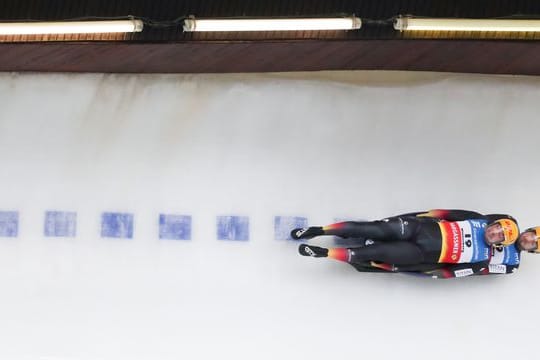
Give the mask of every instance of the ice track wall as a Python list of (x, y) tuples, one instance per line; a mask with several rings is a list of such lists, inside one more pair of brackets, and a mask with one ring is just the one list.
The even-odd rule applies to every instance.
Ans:
[[(534, 357), (539, 317), (537, 309), (540, 257), (524, 254), (519, 272), (511, 276), (449, 280), (421, 279), (396, 275), (362, 274), (341, 263), (299, 257), (296, 243), (286, 239), (287, 229), (298, 224), (324, 224), (339, 219), (375, 219), (403, 212), (436, 207), (463, 208), (485, 212), (507, 212), (517, 217), (522, 228), (540, 224), (538, 181), (540, 80), (535, 78), (455, 76), (433, 74), (344, 72), (332, 73), (248, 75), (195, 75), (153, 76), (0, 74), (0, 359), (327, 359), (354, 358), (445, 359)], [(322, 239), (313, 242), (331, 246), (331, 239)]]

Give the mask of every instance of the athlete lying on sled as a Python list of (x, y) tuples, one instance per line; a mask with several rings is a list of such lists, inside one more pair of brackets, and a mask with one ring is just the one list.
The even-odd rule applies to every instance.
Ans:
[(332, 235), (344, 238), (358, 239), (358, 246), (347, 248), (324, 248), (303, 244), (299, 248), (300, 255), (331, 258), (349, 263), (359, 271), (374, 272), (404, 272), (441, 278), (458, 277), (473, 275), (509, 273), (513, 272), (519, 265), (521, 251), (537, 252), (540, 244), (540, 227), (528, 229), (520, 235), (516, 220), (512, 216), (499, 214), (483, 215), (476, 212), (460, 210), (433, 210), (426, 212), (410, 213), (370, 222), (344, 222), (321, 227), (312, 227), (292, 230), (291, 235), (294, 239), (307, 239), (323, 235)]

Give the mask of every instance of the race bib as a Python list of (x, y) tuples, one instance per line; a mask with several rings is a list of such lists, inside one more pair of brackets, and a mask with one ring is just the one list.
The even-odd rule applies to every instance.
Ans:
[(490, 248), (485, 241), (485, 229), (487, 225), (487, 221), (483, 220), (468, 220), (456, 222), (439, 222), (442, 238), (442, 249), (438, 263), (474, 263), (488, 260), (490, 257)]
[(516, 249), (515, 245), (504, 247), (494, 247), (492, 251), (492, 255), (490, 260), (490, 264), (498, 264), (511, 265), (516, 266), (514, 265), (519, 265), (520, 261), (520, 252)]
[(462, 277), (469, 276), (474, 274), (473, 270), (469, 268), (470, 269), (463, 269), (454, 271), (455, 277)]
[(489, 264), (489, 273), (504, 274), (506, 274), (507, 270), (507, 269), (506, 265), (496, 264)]

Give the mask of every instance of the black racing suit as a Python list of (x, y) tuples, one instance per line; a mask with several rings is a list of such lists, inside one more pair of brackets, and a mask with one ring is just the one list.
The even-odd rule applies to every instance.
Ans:
[[(440, 262), (442, 246), (442, 234), (438, 223), (444, 221), (484, 220), (488, 223), (504, 218), (516, 221), (512, 216), (500, 214), (483, 215), (473, 211), (457, 210), (433, 210), (426, 212), (420, 212), (404, 214), (377, 221), (367, 222), (346, 222), (330, 225), (324, 228), (324, 235), (334, 235), (345, 238), (351, 238), (372, 239), (373, 245), (349, 248), (349, 263), (360, 271), (391, 271), (428, 273), (430, 271), (442, 269), (439, 273), (450, 274), (457, 276), (463, 276), (482, 273), (488, 266), (489, 258), (473, 263), (467, 263), (449, 264)], [(385, 266), (376, 266), (381, 263)]]

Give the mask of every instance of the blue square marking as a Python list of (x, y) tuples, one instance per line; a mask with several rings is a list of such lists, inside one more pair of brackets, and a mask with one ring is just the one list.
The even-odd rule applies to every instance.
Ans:
[(218, 240), (226, 240), (245, 241), (249, 241), (249, 218), (241, 216), (218, 216), (217, 221), (217, 236)]
[(44, 234), (47, 237), (76, 237), (77, 217), (77, 213), (75, 212), (48, 211), (45, 213)]
[(159, 219), (159, 239), (180, 240), (191, 240), (191, 216), (180, 215), (160, 214)]
[(291, 230), (298, 228), (304, 228), (308, 226), (308, 219), (304, 217), (277, 216), (275, 216), (274, 221), (274, 234), (275, 240), (293, 240), (290, 235)]
[(121, 238), (132, 239), (133, 235), (133, 214), (125, 213), (103, 213), (101, 219), (101, 237), (117, 238)]
[(19, 217), (18, 212), (10, 211), (0, 211), (0, 237), (17, 237), (18, 233)]

